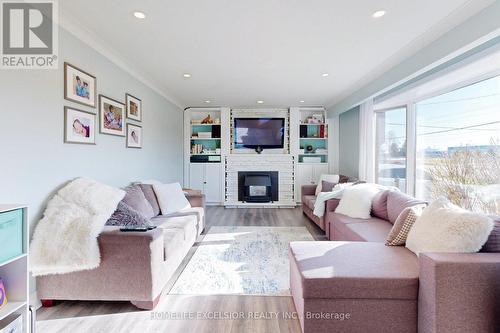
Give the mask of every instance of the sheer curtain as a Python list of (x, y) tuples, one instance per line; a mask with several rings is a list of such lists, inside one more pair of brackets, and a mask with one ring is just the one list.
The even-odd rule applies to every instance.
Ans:
[(373, 107), (373, 100), (369, 99), (360, 105), (359, 126), (360, 143), (359, 152), (359, 179), (369, 182), (375, 182), (375, 113)]

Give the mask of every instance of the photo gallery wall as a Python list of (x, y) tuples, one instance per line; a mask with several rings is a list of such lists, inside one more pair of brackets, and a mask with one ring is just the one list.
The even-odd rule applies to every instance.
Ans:
[[(97, 112), (83, 110), (68, 106), (64, 107), (64, 143), (91, 144), (96, 144), (95, 138), (98, 126), (101, 134), (112, 135), (126, 137), (126, 148), (142, 148), (142, 127), (138, 123), (142, 122), (142, 103), (140, 99), (127, 93), (125, 95), (125, 103), (119, 101), (101, 94), (97, 95), (97, 81), (96, 77), (66, 62), (64, 64), (64, 98), (69, 101), (93, 108), (99, 107)], [(97, 126), (97, 117), (100, 123)]]

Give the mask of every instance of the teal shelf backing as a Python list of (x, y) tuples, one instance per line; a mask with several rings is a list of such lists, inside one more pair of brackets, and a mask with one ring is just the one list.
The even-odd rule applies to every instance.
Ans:
[(311, 145), (312, 146), (314, 150), (320, 148), (326, 149), (326, 146), (327, 140), (315, 140), (301, 139), (300, 142), (300, 149), (304, 149), (309, 145)]

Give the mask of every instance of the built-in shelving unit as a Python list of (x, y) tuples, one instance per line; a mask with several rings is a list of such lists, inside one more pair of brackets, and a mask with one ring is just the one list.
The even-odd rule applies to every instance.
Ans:
[(295, 125), (291, 139), (291, 151), (295, 158), (295, 197), (297, 201), (301, 200), (300, 192), (302, 185), (316, 185), (320, 178), (321, 174), (329, 173), (329, 143), (331, 135), (331, 130), (325, 109), (321, 107), (315, 107), (303, 108), (298, 107), (290, 109), (291, 123)]
[[(255, 172), (260, 171), (279, 172), (279, 201), (256, 205), (264, 207), (292, 207), (300, 200), (300, 189), (303, 184), (316, 184), (321, 174), (329, 173), (329, 142), (332, 142), (331, 128), (327, 119), (326, 111), (323, 107), (258, 108), (189, 108), (184, 111), (184, 147), (185, 155), (184, 186), (200, 190), (204, 193), (209, 204), (223, 204), (227, 207), (238, 207), (250, 204), (238, 200), (238, 172)], [(234, 118), (281, 118), (285, 120), (283, 129), (284, 133), (283, 148), (264, 149), (259, 155), (254, 149), (237, 147), (234, 142)], [(210, 115), (210, 123), (201, 123)]]
[(206, 196), (207, 203), (212, 204), (221, 204), (223, 201), (223, 171), (224, 157), (227, 153), (229, 149), (229, 145), (227, 137), (229, 136), (228, 126), (229, 108), (187, 108), (184, 114), (184, 135), (185, 139), (184, 143), (185, 157), (184, 183), (186, 187), (201, 190)]
[(7, 299), (7, 304), (0, 308), (0, 330), (19, 317), (21, 317), (23, 328), (23, 332), (30, 333), (29, 307), (28, 266), (28, 251), (29, 242), (28, 237), (29, 233), (28, 226), (28, 211), (26, 206), (22, 205), (4, 205), (0, 204), (0, 223), (2, 226), (0, 232), (7, 233), (0, 235), (0, 239), (8, 240), (6, 245), (3, 241), (0, 247), (1, 254), (0, 257), (0, 275), (5, 287)]

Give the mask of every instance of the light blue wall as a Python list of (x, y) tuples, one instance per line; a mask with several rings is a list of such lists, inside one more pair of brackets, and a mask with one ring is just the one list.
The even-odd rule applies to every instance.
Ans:
[(328, 111), (330, 115), (337, 114), (345, 111), (383, 90), (405, 79), (430, 65), (438, 61), (487, 35), (500, 29), (500, 1), (495, 1), (494, 3), (483, 10), (460, 25), (451, 30), (418, 52), (414, 55), (391, 69), (375, 80), (360, 88), (354, 93), (333, 106), (328, 107)]
[(359, 115), (360, 111), (358, 106), (339, 115), (339, 174), (357, 178), (359, 173)]
[[(182, 145), (182, 110), (64, 30), (60, 30), (59, 41), (59, 70), (0, 70), (0, 203), (24, 203), (29, 205), (32, 222), (39, 219), (48, 199), (59, 187), (72, 178), (84, 176), (115, 186), (124, 186), (135, 180), (155, 178), (167, 182), (182, 181), (183, 166)], [(126, 91), (143, 100), (143, 149), (127, 149), (125, 137), (96, 134), (96, 145), (63, 144), (63, 132), (64, 106), (71, 106), (89, 111), (98, 111), (63, 99), (63, 61), (67, 61), (97, 77), (98, 92), (124, 102)]]

